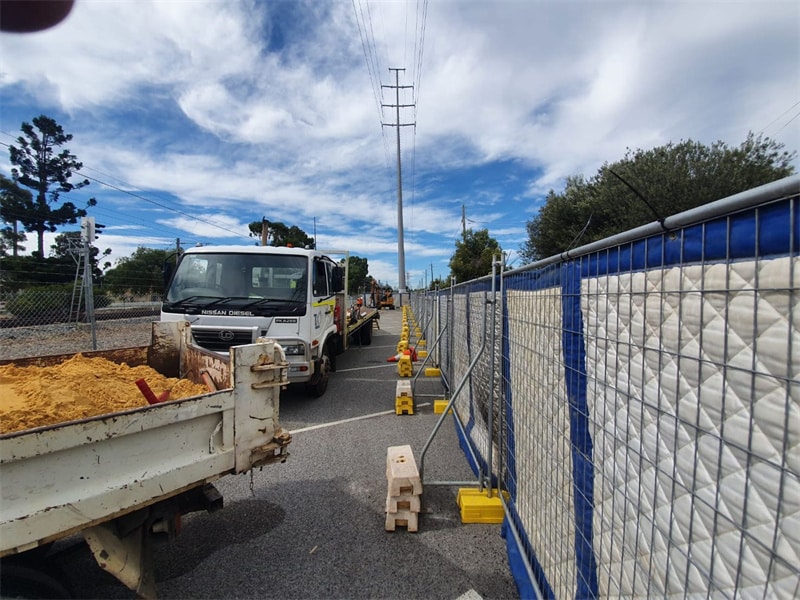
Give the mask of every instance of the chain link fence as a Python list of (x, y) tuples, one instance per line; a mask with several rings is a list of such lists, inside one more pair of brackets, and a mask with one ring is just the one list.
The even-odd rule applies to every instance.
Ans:
[(161, 300), (159, 295), (137, 296), (116, 296), (95, 290), (94, 322), (88, 316), (79, 290), (74, 293), (68, 287), (54, 285), (31, 288), (14, 292), (0, 290), (0, 361), (33, 356), (83, 352), (98, 349), (110, 349), (145, 345), (150, 342), (151, 322), (159, 319)]

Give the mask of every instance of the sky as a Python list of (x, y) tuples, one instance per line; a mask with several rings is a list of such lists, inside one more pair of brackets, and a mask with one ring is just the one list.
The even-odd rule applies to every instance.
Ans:
[[(73, 138), (66, 147), (84, 164), (80, 175), (92, 181), (88, 187), (61, 197), (82, 207), (90, 196), (98, 201), (88, 214), (105, 227), (96, 246), (111, 249), (111, 263), (142, 247), (163, 249), (200, 244), (255, 244), (247, 224), (264, 219), (297, 226), (316, 239), (318, 249), (344, 250), (368, 260), (370, 275), (395, 287), (399, 283), (397, 134), (399, 129), (406, 286), (413, 289), (448, 275), (450, 259), (464, 228), (488, 231), (506, 253), (511, 267), (523, 266), (518, 251), (527, 239), (526, 223), (536, 215), (549, 190), (561, 191), (569, 175), (593, 176), (604, 163), (622, 159), (628, 149), (646, 149), (683, 140), (739, 146), (751, 131), (781, 142), (789, 152), (800, 149), (800, 2), (786, 1), (417, 0), (413, 1), (337, 0), (215, 1), (197, 0), (79, 0), (63, 23), (35, 34), (0, 33), (0, 173), (11, 175), (7, 147), (19, 136), (21, 124), (43, 114), (56, 120)], [(35, 250), (35, 234), (29, 234), (26, 249)]]

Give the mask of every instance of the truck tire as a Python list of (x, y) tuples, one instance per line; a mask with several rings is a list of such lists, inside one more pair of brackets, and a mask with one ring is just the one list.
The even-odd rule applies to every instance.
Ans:
[(325, 392), (327, 388), (332, 367), (332, 362), (330, 354), (330, 345), (327, 343), (323, 346), (322, 353), (318, 362), (318, 373), (315, 373), (314, 378), (306, 386), (307, 391), (314, 397), (321, 397)]
[(362, 346), (367, 346), (371, 344), (372, 338), (372, 330), (373, 324), (371, 320), (362, 326), (359, 331), (359, 341)]
[(54, 599), (59, 598), (72, 598), (73, 594), (69, 590), (56, 575), (37, 568), (11, 561), (4, 560), (2, 566), (2, 573), (0, 577), (0, 586), (3, 598)]

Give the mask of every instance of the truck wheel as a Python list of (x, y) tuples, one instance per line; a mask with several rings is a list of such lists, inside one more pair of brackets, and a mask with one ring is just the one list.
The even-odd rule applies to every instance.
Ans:
[(3, 598), (37, 598), (41, 599), (52, 598), (72, 598), (73, 596), (67, 588), (54, 576), (44, 571), (11, 561), (4, 561), (2, 565), (2, 574), (0, 578), (0, 586)]
[(331, 361), (329, 344), (326, 343), (322, 350), (322, 354), (318, 363), (319, 373), (315, 375), (313, 381), (307, 384), (307, 389), (310, 394), (315, 397), (321, 397), (325, 392), (328, 385), (331, 369), (332, 362)]
[(372, 340), (372, 329), (373, 325), (371, 321), (362, 326), (359, 332), (359, 341), (361, 345), (366, 346), (370, 345)]

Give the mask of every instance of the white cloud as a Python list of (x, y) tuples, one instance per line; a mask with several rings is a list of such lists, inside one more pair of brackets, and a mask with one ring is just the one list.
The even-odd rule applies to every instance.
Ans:
[[(374, 259), (389, 280), (396, 246), (395, 130), (380, 125), (394, 122), (395, 112), (377, 105), (394, 103), (393, 90), (377, 88), (395, 83), (390, 67), (406, 68), (399, 84), (415, 86), (416, 111), (402, 109), (401, 122), (416, 120), (417, 127), (402, 129), (405, 195), (406, 258), (409, 271), (423, 273), (432, 259), (445, 267), (461, 228), (461, 204), (477, 228), (487, 227), (507, 251), (526, 237), (524, 226), (549, 188), (559, 189), (568, 175), (593, 175), (603, 162), (619, 160), (628, 148), (646, 148), (683, 139), (739, 145), (749, 130), (775, 136), (791, 150), (800, 148), (800, 127), (790, 122), (800, 86), (800, 6), (794, 2), (449, 2), (428, 4), (423, 60), (419, 65), (419, 5), (412, 2), (265, 2), (80, 0), (66, 22), (50, 31), (24, 36), (0, 35), (0, 121), (3, 131), (16, 132), (20, 120), (51, 113), (75, 137), (70, 147), (97, 178), (124, 191), (112, 190), (94, 182), (88, 191), (99, 197), (98, 215), (117, 226), (150, 227), (153, 238), (171, 244), (178, 235), (197, 241), (233, 238), (247, 244), (247, 224), (262, 217), (297, 225), (321, 240)], [(401, 102), (411, 102), (410, 92), (403, 92)]]

